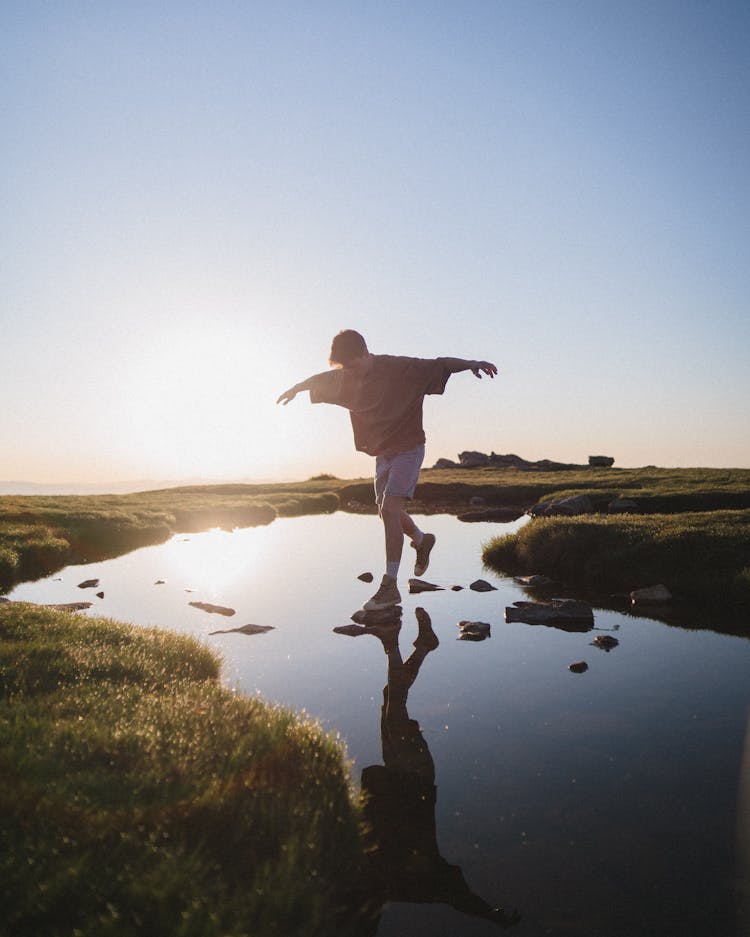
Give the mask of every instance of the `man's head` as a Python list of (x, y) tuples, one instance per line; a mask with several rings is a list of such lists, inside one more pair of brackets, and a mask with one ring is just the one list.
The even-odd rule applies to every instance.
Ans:
[(333, 338), (329, 358), (329, 362), (332, 366), (349, 367), (369, 355), (365, 340), (361, 334), (353, 330), (343, 330)]

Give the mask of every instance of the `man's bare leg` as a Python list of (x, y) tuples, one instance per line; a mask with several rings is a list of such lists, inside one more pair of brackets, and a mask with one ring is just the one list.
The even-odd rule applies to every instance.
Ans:
[(381, 518), (384, 526), (385, 540), (385, 551), (387, 568), (393, 569), (393, 564), (398, 568), (402, 555), (404, 534), (403, 519), (410, 520), (404, 509), (406, 498), (392, 495), (385, 495), (381, 511)]
[(381, 583), (380, 587), (373, 597), (364, 604), (364, 610), (377, 610), (395, 605), (401, 600), (397, 585), (397, 577), (402, 553), (404, 533), (401, 524), (401, 515), (405, 513), (403, 509), (406, 498), (392, 495), (385, 495), (380, 511), (381, 519), (383, 523), (385, 539), (386, 571)]

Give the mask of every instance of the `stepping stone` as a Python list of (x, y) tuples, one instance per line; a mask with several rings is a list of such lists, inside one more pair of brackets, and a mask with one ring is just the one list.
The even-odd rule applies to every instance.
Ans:
[(234, 609), (208, 603), (196, 602), (188, 602), (190, 606), (209, 613), (213, 613), (228, 616), (232, 616), (236, 613)]
[(273, 626), (250, 624), (245, 624), (247, 625), (232, 629), (220, 630), (208, 633), (211, 635), (233, 633), (240, 633), (248, 635), (253, 635), (265, 633), (271, 630), (274, 630)]
[(490, 624), (485, 622), (477, 621), (464, 621), (457, 622), (461, 633), (460, 634), (458, 640), (480, 641), (490, 637)]
[(351, 624), (348, 625), (336, 627), (332, 630), (338, 634), (343, 634), (349, 636), (357, 636), (373, 632), (368, 632), (368, 629), (360, 625)]
[(443, 591), (443, 587), (437, 585), (420, 579), (412, 578), (409, 581), (409, 590), (410, 594), (418, 594), (423, 592), (438, 591)]
[(615, 647), (619, 645), (619, 641), (611, 636), (605, 635), (599, 635), (593, 640), (592, 645), (608, 652)]
[(354, 622), (363, 625), (371, 625), (394, 624), (401, 621), (402, 613), (402, 607), (398, 605), (389, 608), (377, 610), (367, 610), (361, 609), (355, 612), (351, 617)]
[(482, 592), (497, 591), (496, 587), (492, 585), (488, 582), (481, 579), (479, 579), (470, 584), (469, 588), (474, 591), (478, 592)]

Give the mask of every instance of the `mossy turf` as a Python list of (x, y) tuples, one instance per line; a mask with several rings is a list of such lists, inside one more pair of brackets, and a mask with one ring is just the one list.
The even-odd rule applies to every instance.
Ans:
[(483, 561), (497, 572), (509, 574), (541, 573), (569, 586), (600, 593), (630, 590), (659, 583), (666, 585), (677, 599), (750, 608), (750, 510), (671, 514), (534, 518), (514, 534), (492, 539), (483, 549)]
[(16, 603), (0, 604), (0, 896), (2, 935), (193, 935), (319, 935), (357, 932), (351, 911), (343, 912), (342, 883), (351, 884), (359, 855), (358, 821), (342, 747), (313, 724), (285, 710), (233, 694), (217, 683), (220, 661), (202, 644), (183, 636)]

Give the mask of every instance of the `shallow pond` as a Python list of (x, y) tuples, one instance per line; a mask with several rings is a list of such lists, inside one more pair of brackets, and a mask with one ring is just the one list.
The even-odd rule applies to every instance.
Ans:
[[(727, 937), (747, 934), (750, 908), (750, 641), (705, 630), (686, 630), (598, 609), (594, 626), (616, 636), (620, 644), (608, 653), (590, 644), (596, 635), (504, 622), (504, 606), (529, 596), (511, 582), (482, 569), (481, 543), (514, 525), (462, 524), (448, 515), (416, 519), (439, 538), (426, 578), (445, 590), (408, 596), (406, 586), (413, 551), (405, 547), (402, 627), (354, 636), (336, 632), (374, 591), (381, 572), (382, 535), (377, 517), (339, 514), (276, 521), (268, 527), (185, 535), (113, 560), (65, 569), (47, 580), (19, 585), (9, 598), (39, 602), (93, 601), (91, 613), (191, 633), (222, 653), (226, 684), (309, 713), (345, 740), (356, 781), (371, 793), (371, 819), (386, 862), (375, 877), (385, 903), (377, 935), (489, 935), (499, 928), (483, 916), (488, 905), (518, 909), (522, 919), (510, 932), (519, 935)], [(458, 620), (488, 621), (492, 637), (480, 642), (458, 641)], [(192, 600), (236, 608), (232, 618), (203, 612), (188, 605)], [(209, 633), (249, 623), (274, 626), (265, 634)], [(496, 592), (476, 593), (466, 587), (480, 576), (495, 584)], [(103, 600), (76, 584), (98, 577)], [(587, 661), (587, 673), (570, 673), (569, 663)], [(356, 577), (369, 569), (377, 579), (370, 586)]]

